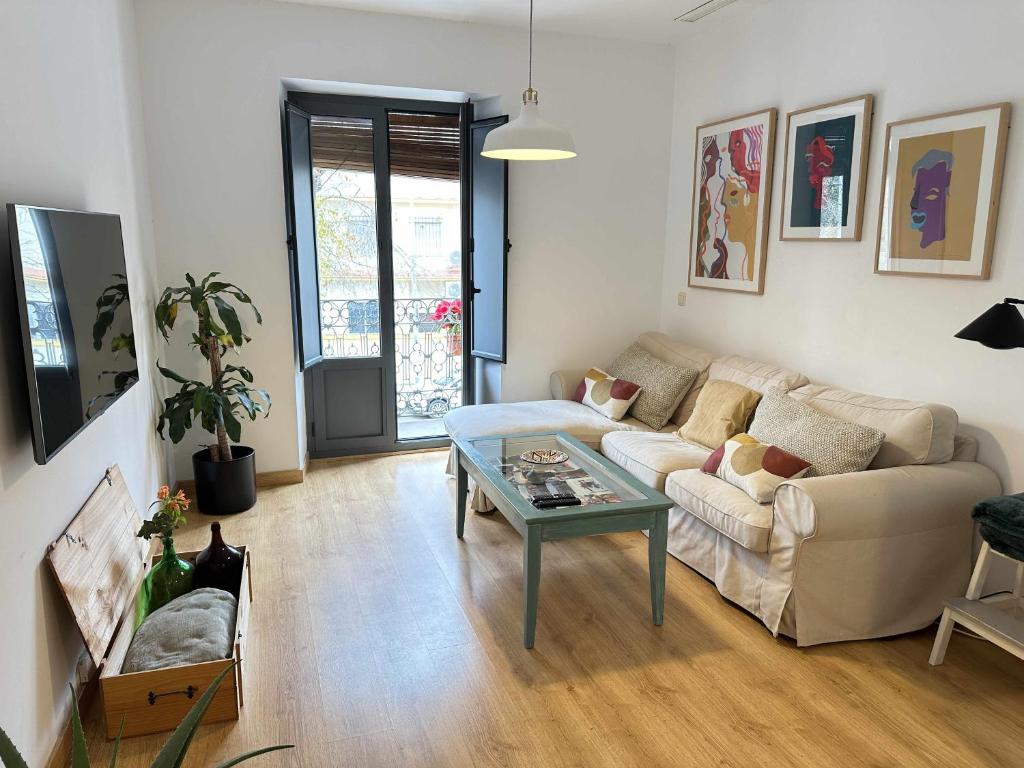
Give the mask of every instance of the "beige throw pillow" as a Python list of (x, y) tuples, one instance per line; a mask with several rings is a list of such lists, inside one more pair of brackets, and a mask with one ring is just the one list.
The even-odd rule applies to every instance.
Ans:
[(723, 380), (713, 379), (706, 383), (697, 399), (693, 413), (687, 421), (676, 433), (681, 439), (716, 450), (730, 438), (744, 431), (750, 416), (761, 397), (761, 394), (739, 384)]
[(645, 350), (638, 343), (634, 343), (614, 361), (607, 371), (611, 376), (633, 382), (641, 388), (639, 395), (629, 410), (630, 415), (659, 431), (665, 425), (697, 377), (699, 371), (688, 368), (681, 368), (658, 359)]

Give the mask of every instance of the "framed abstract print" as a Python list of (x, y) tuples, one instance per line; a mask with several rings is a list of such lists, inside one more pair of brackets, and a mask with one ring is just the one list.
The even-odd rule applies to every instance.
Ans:
[(689, 263), (689, 286), (761, 294), (763, 290), (771, 187), (776, 110), (769, 109), (697, 127)]
[(887, 126), (875, 272), (882, 274), (895, 274), (988, 279), (997, 216), (1009, 120), (1009, 103), (999, 104), (892, 123)]
[(873, 104), (872, 96), (866, 95), (800, 110), (787, 114), (782, 215), (780, 231), (782, 240), (860, 240), (868, 150)]

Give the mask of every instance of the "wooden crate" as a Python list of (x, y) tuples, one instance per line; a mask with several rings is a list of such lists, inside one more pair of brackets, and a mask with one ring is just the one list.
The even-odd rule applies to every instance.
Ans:
[[(135, 536), (142, 522), (117, 466), (112, 467), (66, 530), (48, 548), (48, 559), (98, 672), (107, 739), (115, 739), (123, 720), (125, 737), (173, 730), (220, 672), (235, 663), (234, 672), (224, 679), (202, 722), (214, 722), (237, 719), (243, 702), (242, 679), (251, 600), (251, 552), (243, 546), (244, 561), (234, 636), (233, 655), (221, 660), (126, 674), (120, 672), (134, 633), (134, 607), (143, 579), (155, 560), (148, 560), (149, 544)], [(179, 556), (193, 562), (198, 552), (183, 552)]]

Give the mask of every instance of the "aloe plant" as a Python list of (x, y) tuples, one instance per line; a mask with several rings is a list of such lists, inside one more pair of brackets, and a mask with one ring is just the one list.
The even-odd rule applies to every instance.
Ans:
[(254, 375), (245, 367), (222, 363), (222, 356), (230, 349), (236, 350), (251, 340), (243, 331), (236, 309), (229, 301), (230, 297), (251, 307), (257, 324), (262, 324), (262, 318), (248, 294), (233, 284), (216, 280), (220, 273), (212, 272), (198, 284), (190, 274), (186, 273), (186, 286), (165, 289), (155, 308), (155, 318), (158, 329), (166, 341), (174, 326), (180, 305), (189, 306), (198, 318), (198, 326), (190, 344), (206, 358), (210, 368), (210, 383), (192, 380), (158, 364), (158, 369), (163, 376), (181, 385), (178, 391), (166, 399), (156, 429), (161, 436), (166, 425), (172, 442), (179, 443), (195, 417), (205, 430), (216, 436), (216, 442), (208, 446), (212, 461), (226, 461), (231, 459), (229, 440), (240, 441), (241, 425), (237, 415), (243, 415), (254, 421), (260, 413), (267, 417), (272, 400), (266, 391), (252, 386)]
[[(224, 677), (234, 668), (232, 664), (215, 679), (187, 714), (152, 763), (150, 768), (181, 768), (197, 729)], [(90, 768), (87, 746), (76, 698), (72, 694), (72, 741), (71, 768)], [(27, 764), (5, 732), (0, 727), (0, 760), (5, 768), (29, 768)], [(220, 763), (216, 768), (227, 768), (269, 752), (293, 748), (295, 745), (277, 745), (252, 751)], [(109, 767), (116, 768), (118, 755), (124, 723), (122, 719), (121, 728), (114, 745)]]

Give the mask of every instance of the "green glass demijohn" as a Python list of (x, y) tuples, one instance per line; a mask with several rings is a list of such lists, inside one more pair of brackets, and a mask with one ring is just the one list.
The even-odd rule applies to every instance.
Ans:
[(161, 558), (153, 566), (144, 579), (143, 590), (147, 605), (147, 612), (150, 613), (192, 590), (194, 570), (193, 564), (177, 556), (172, 537), (166, 535), (163, 539), (163, 550)]

